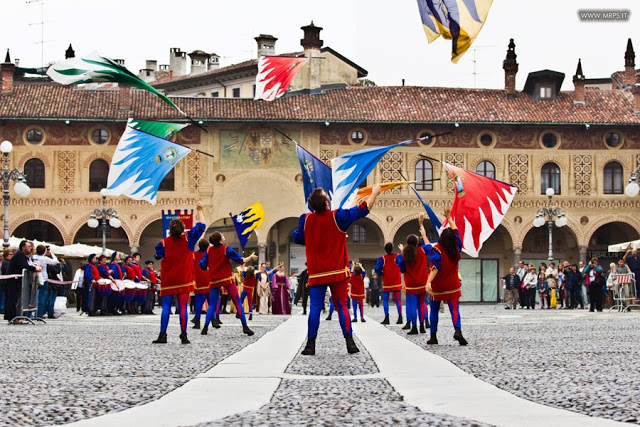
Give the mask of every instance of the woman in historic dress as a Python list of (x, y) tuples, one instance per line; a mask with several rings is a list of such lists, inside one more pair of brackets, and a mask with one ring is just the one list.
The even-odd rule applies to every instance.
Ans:
[(291, 314), (291, 308), (289, 300), (289, 292), (290, 286), (288, 278), (284, 270), (284, 265), (280, 265), (278, 271), (273, 275), (272, 282), (273, 295), (272, 306), (272, 314)]
[(269, 299), (271, 295), (271, 290), (270, 285), (268, 280), (268, 276), (265, 269), (265, 265), (266, 264), (262, 263), (259, 268), (259, 272), (257, 276), (257, 285), (258, 307), (258, 313), (263, 314), (268, 314), (269, 310)]

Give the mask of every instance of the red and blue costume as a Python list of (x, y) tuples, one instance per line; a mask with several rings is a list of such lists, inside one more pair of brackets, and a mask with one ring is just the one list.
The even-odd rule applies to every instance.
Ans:
[(194, 313), (194, 323), (199, 327), (199, 323), (201, 318), (202, 308), (206, 300), (209, 293), (209, 277), (207, 271), (203, 271), (199, 266), (199, 263), (205, 254), (205, 251), (198, 250), (193, 253), (193, 260), (195, 276), (195, 281), (194, 292), (195, 296)]
[(84, 272), (84, 288), (88, 293), (87, 295), (89, 303), (88, 308), (88, 315), (95, 315), (95, 305), (97, 297), (97, 282), (100, 278), (100, 274), (95, 263), (96, 254), (91, 254), (88, 258), (88, 263), (85, 267)]
[(241, 305), (244, 304), (245, 298), (248, 298), (249, 314), (251, 315), (253, 311), (253, 296), (254, 292), (257, 282), (257, 278), (255, 274), (251, 277), (246, 277), (246, 272), (243, 272), (243, 277), (244, 277), (242, 285), (243, 285), (243, 289), (240, 297)]
[[(143, 307), (143, 314), (153, 314), (153, 308), (155, 305), (155, 299), (156, 287), (158, 280), (156, 273), (152, 268), (146, 267), (141, 272), (142, 276), (146, 278), (150, 282), (149, 288), (147, 292), (145, 303)], [(152, 263), (152, 260), (147, 260), (146, 264)]]
[(320, 322), (320, 316), (324, 303), (324, 298), (328, 286), (331, 290), (331, 297), (338, 313), (343, 335), (350, 338), (352, 334), (352, 328), (347, 305), (347, 290), (350, 277), (349, 260), (347, 251), (346, 230), (357, 220), (364, 217), (370, 212), (366, 201), (349, 209), (326, 210), (320, 213), (314, 212), (300, 215), (298, 227), (293, 233), (293, 239), (296, 244), (306, 245), (307, 266), (309, 275), (308, 285), (311, 298), (307, 338), (316, 340)]
[(209, 279), (209, 307), (207, 311), (203, 333), (206, 334), (206, 329), (211, 321), (214, 317), (219, 306), (220, 289), (224, 288), (233, 302), (240, 317), (242, 325), (246, 327), (246, 320), (242, 306), (240, 302), (236, 282), (232, 272), (231, 261), (232, 260), (239, 264), (243, 264), (243, 258), (232, 248), (227, 245), (221, 244), (217, 246), (213, 245), (208, 248), (199, 263), (200, 269), (208, 271)]
[(364, 302), (366, 296), (364, 282), (364, 278), (366, 273), (363, 270), (362, 274), (353, 274), (351, 277), (349, 282), (350, 286), (350, 297), (352, 301), (353, 307), (353, 322), (357, 321), (357, 317), (358, 307), (359, 305), (360, 317), (361, 321), (364, 322), (363, 310)]
[(433, 247), (429, 244), (422, 244), (416, 248), (416, 258), (412, 266), (405, 262), (401, 254), (397, 254), (396, 262), (404, 276), (407, 311), (407, 321), (412, 324), (412, 329), (417, 328), (418, 320), (421, 325), (427, 315), (426, 292), (426, 285), (428, 278), (428, 255)]
[(402, 282), (400, 269), (396, 262), (397, 254), (386, 254), (378, 259), (374, 268), (378, 276), (382, 278), (383, 304), (384, 314), (387, 319), (389, 315), (389, 298), (392, 293), (393, 295), (397, 310), (398, 316), (398, 324), (402, 323), (402, 311), (401, 298)]
[[(461, 284), (458, 269), (458, 265), (460, 258), (459, 252), (457, 259), (451, 259), (439, 244), (435, 244), (430, 254), (429, 261), (431, 268), (437, 269), (438, 273), (432, 281), (431, 286), (433, 291), (430, 295), (430, 306), (431, 310), (430, 319), (430, 333), (434, 335), (437, 331), (439, 316), (439, 310), (441, 301), (447, 301), (451, 315), (454, 328), (461, 329), (461, 320), (459, 310), (459, 299), (461, 296)], [(458, 252), (462, 249), (462, 243), (457, 228), (455, 232), (457, 242)]]
[(195, 279), (193, 264), (193, 251), (195, 245), (206, 229), (206, 225), (198, 221), (193, 228), (184, 233), (179, 237), (168, 236), (157, 244), (155, 258), (161, 260), (162, 283), (160, 294), (162, 302), (161, 333), (166, 333), (173, 299), (176, 295), (180, 311), (180, 323), (182, 332), (186, 334), (187, 322), (187, 305), (190, 292), (194, 289)]

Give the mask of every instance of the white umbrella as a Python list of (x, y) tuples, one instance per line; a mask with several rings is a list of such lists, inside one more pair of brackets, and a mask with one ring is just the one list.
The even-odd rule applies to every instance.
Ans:
[(633, 241), (625, 242), (608, 246), (608, 251), (611, 252), (625, 252), (629, 249), (636, 249), (640, 248), (640, 239)]
[[(97, 246), (93, 246), (79, 243), (68, 245), (60, 247), (54, 252), (56, 255), (69, 257), (86, 258), (91, 254), (95, 254), (98, 255), (102, 254), (102, 248)], [(106, 248), (105, 255), (110, 256), (114, 251)]]
[(39, 245), (50, 246), (53, 252), (56, 253), (59, 248), (62, 248), (59, 246), (42, 241), (40, 241), (33, 239), (29, 239), (19, 238), (12, 236), (11, 236), (9, 240), (9, 247), (17, 249), (19, 246), (21, 241), (26, 240), (33, 242), (35, 248)]

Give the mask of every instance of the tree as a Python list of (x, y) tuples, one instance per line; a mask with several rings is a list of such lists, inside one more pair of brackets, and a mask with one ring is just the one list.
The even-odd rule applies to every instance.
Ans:
[(358, 80), (358, 85), (360, 86), (369, 87), (373, 87), (377, 86), (374, 81), (371, 80), (366, 78), (362, 78)]

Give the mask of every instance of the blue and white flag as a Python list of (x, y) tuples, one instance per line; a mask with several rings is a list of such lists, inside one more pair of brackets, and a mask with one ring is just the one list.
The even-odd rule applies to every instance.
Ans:
[(302, 173), (303, 185), (306, 201), (315, 188), (322, 188), (331, 198), (331, 193), (333, 192), (332, 181), (332, 172), (331, 168), (304, 148), (296, 144), (296, 150)]
[(163, 138), (187, 125), (143, 121), (130, 119), (115, 151), (109, 171), (106, 195), (117, 196), (124, 195), (133, 199), (147, 201), (155, 205), (159, 185), (165, 176), (191, 149), (174, 143)]
[(366, 178), (385, 154), (392, 149), (397, 147), (415, 142), (417, 140), (410, 140), (393, 145), (376, 148), (366, 149), (346, 154), (337, 158), (332, 159), (332, 171), (333, 193), (331, 207), (333, 209), (342, 208), (357, 190), (359, 186)]

